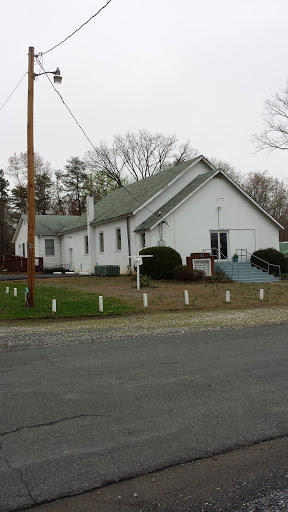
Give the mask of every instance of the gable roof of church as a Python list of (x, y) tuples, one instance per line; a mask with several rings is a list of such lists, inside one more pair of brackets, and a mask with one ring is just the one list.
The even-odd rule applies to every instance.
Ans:
[[(131, 215), (153, 197), (161, 192), (165, 187), (176, 179), (192, 165), (196, 164), (198, 161), (203, 160), (211, 167), (213, 166), (201, 155), (187, 161), (183, 162), (168, 169), (160, 172), (152, 176), (138, 181), (115, 190), (111, 192), (101, 200), (94, 205), (94, 219), (91, 223), (91, 225), (101, 224), (117, 218), (124, 217)], [(62, 232), (84, 229), (87, 225), (87, 216), (85, 214), (80, 217), (78, 221), (62, 230)]]
[(201, 156), (198, 156), (188, 161), (183, 162), (164, 171), (162, 171), (148, 178), (138, 181), (114, 191), (110, 193), (95, 205), (94, 212), (94, 220), (90, 223), (93, 225), (99, 224), (114, 219), (125, 216), (131, 215), (137, 210), (146, 204), (150, 200), (176, 179), (192, 165), (205, 158)]

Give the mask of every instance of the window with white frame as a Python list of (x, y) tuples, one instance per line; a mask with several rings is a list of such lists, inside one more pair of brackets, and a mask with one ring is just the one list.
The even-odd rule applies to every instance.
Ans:
[(99, 242), (100, 252), (103, 253), (104, 251), (104, 234), (105, 233), (101, 232), (99, 234)]
[(55, 252), (54, 251), (54, 239), (45, 239), (45, 256), (54, 256)]
[(25, 243), (22, 243), (22, 255), (25, 259), (26, 255), (25, 248)]
[(88, 235), (85, 235), (84, 238), (84, 254), (87, 255), (88, 255), (89, 251), (88, 239)]
[(121, 250), (121, 230), (120, 228), (116, 228), (116, 248), (117, 250)]

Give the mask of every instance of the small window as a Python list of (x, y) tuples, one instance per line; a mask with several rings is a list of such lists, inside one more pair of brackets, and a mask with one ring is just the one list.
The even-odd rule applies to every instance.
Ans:
[(104, 251), (104, 233), (102, 232), (99, 233), (99, 238), (100, 252), (103, 253)]
[(54, 239), (45, 239), (45, 256), (54, 256)]
[(22, 243), (22, 255), (25, 259), (26, 256), (25, 251), (25, 243)]
[(122, 229), (118, 228), (116, 230), (116, 246), (117, 250), (121, 250), (121, 230)]
[(144, 232), (142, 233), (141, 234), (141, 242), (142, 248), (145, 248), (146, 246), (146, 236), (145, 238), (146, 233)]
[(84, 254), (87, 255), (88, 255), (89, 251), (88, 240), (88, 235), (85, 235), (84, 238)]

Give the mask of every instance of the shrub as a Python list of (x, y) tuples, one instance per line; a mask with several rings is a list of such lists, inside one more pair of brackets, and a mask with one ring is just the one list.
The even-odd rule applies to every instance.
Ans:
[(65, 273), (65, 271), (68, 270), (64, 268), (64, 267), (58, 266), (60, 267), (47, 267), (43, 269), (43, 273), (46, 274), (53, 274), (53, 272), (60, 272)]
[(201, 270), (193, 269), (191, 266), (187, 265), (179, 265), (174, 269), (173, 273), (174, 279), (181, 281), (203, 281), (205, 278), (205, 272)]
[(182, 260), (180, 254), (172, 248), (168, 247), (151, 247), (140, 250), (140, 255), (150, 254), (154, 256), (151, 258), (143, 258), (143, 263), (140, 267), (140, 273), (143, 275), (149, 275), (153, 279), (171, 279), (173, 276), (173, 272), (174, 268), (182, 264)]
[(216, 282), (230, 282), (233, 280), (229, 277), (228, 277), (224, 271), (219, 271), (214, 274), (216, 275), (210, 276), (209, 280)]
[[(288, 271), (288, 267), (286, 259), (284, 255), (280, 252), (275, 249), (271, 248), (262, 249), (255, 251), (251, 257), (251, 263), (255, 263), (259, 267), (268, 270), (268, 265), (260, 260), (253, 256), (257, 256), (263, 260), (271, 264), (276, 265), (280, 265), (281, 273), (285, 273)], [(277, 273), (277, 267), (270, 267), (270, 274)]]
[(146, 275), (140, 275), (140, 287), (142, 288), (151, 286), (151, 277)]

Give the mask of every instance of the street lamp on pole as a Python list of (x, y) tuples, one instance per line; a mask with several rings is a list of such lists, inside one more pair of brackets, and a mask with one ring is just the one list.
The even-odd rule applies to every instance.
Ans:
[(38, 74), (34, 73), (34, 61), (35, 57), (34, 52), (34, 47), (29, 47), (28, 68), (28, 101), (27, 124), (27, 146), (28, 168), (28, 228), (27, 251), (27, 285), (28, 289), (26, 306), (30, 307), (34, 307), (34, 295), (35, 273), (35, 191), (34, 168), (34, 132), (33, 128), (34, 112), (34, 81), (35, 77), (43, 74), (52, 73), (54, 76), (54, 83), (61, 83), (62, 79), (59, 68), (57, 68), (55, 72), (45, 72)]

